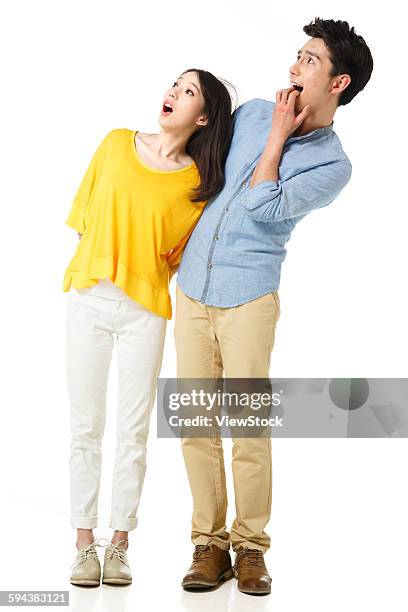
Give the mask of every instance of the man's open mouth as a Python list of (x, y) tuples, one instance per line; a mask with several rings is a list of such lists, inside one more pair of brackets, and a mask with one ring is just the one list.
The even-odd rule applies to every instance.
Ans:
[(292, 87), (298, 91), (301, 92), (303, 91), (303, 87), (300, 85), (292, 82), (290, 83), (291, 87)]

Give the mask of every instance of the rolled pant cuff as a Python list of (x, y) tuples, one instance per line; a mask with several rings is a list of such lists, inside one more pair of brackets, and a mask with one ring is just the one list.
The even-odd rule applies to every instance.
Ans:
[(234, 552), (237, 552), (240, 547), (244, 548), (261, 550), (264, 554), (269, 550), (269, 546), (262, 545), (252, 542), (247, 541), (243, 541), (243, 542), (236, 543), (232, 543), (232, 548)]
[(71, 517), (71, 524), (74, 529), (93, 529), (97, 527), (98, 517), (96, 516), (93, 516), (89, 517)]
[(130, 531), (136, 528), (138, 523), (138, 518), (120, 517), (111, 517), (109, 528), (119, 531)]
[(192, 539), (192, 541), (195, 546), (198, 545), (203, 545), (214, 544), (221, 549), (224, 550), (228, 551), (230, 547), (230, 545), (229, 541), (222, 540), (216, 537), (206, 536), (203, 536), (203, 535), (196, 538)]

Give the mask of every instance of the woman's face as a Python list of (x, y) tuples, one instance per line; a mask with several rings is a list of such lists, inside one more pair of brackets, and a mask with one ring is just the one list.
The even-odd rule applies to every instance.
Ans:
[(192, 133), (201, 126), (206, 125), (207, 119), (204, 113), (205, 103), (197, 73), (193, 72), (186, 72), (177, 79), (166, 93), (163, 102), (162, 108), (159, 119), (160, 126), (167, 129), (174, 129), (186, 131)]

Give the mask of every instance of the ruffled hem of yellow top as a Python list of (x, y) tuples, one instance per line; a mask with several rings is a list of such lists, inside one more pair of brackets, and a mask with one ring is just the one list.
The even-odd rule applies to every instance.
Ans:
[(105, 256), (92, 256), (90, 264), (79, 270), (75, 271), (68, 268), (65, 273), (63, 285), (63, 291), (69, 291), (71, 286), (78, 289), (94, 286), (101, 279), (108, 277), (116, 286), (121, 288), (128, 296), (145, 307), (158, 315), (170, 320), (172, 317), (172, 310), (170, 294), (167, 292), (152, 286), (148, 283), (131, 272), (126, 265), (116, 261), (116, 258), (112, 255)]

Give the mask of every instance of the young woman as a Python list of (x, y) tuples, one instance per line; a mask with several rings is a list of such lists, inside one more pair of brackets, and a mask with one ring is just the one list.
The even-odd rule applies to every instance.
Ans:
[[(71, 423), (70, 483), (71, 501), (71, 525), (77, 532), (77, 555), (71, 574), (72, 584), (100, 584), (101, 570), (95, 546), (106, 546), (102, 582), (113, 584), (130, 583), (132, 579), (126, 552), (129, 532), (137, 526), (137, 513), (146, 467), (146, 446), (150, 416), (156, 393), (156, 383), (161, 367), (167, 319), (173, 317), (168, 282), (178, 266), (185, 246), (208, 200), (222, 189), (224, 181), (224, 164), (232, 136), (232, 102), (227, 86), (208, 71), (191, 69), (182, 73), (165, 95), (159, 120), (159, 134), (148, 134), (124, 128), (110, 131), (97, 148), (76, 195), (66, 223), (78, 232), (81, 240), (65, 273), (63, 291), (70, 291), (66, 319), (66, 367)], [(113, 480), (110, 526), (114, 531), (112, 540), (103, 545), (95, 541), (92, 530), (97, 526), (97, 512), (101, 467), (101, 446), (105, 422), (107, 381), (114, 343), (117, 349), (118, 379), (117, 446)]]

